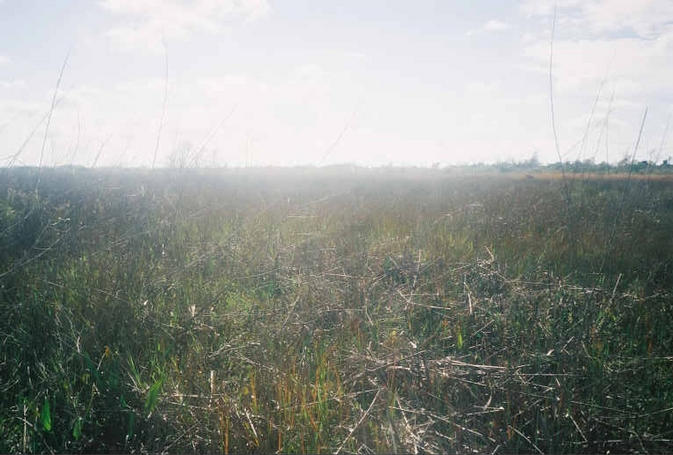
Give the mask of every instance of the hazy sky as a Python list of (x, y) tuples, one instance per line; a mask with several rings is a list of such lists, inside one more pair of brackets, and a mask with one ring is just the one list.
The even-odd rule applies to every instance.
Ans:
[(638, 157), (663, 159), (673, 154), (673, 138), (661, 141), (673, 108), (673, 0), (482, 0), (476, 1), (440, 0), (0, 0), (0, 166), (21, 150), (16, 164), (37, 164), (40, 160), (46, 121), (61, 66), (69, 54), (42, 155), (44, 165), (62, 164), (151, 166), (156, 149), (156, 164), (162, 166), (191, 155), (201, 165), (276, 165), (354, 163), (367, 165), (489, 162), (538, 156), (541, 161), (556, 161), (549, 107), (549, 49), (554, 2), (558, 9), (554, 50), (554, 94), (561, 151), (565, 160), (586, 159), (617, 161), (632, 151), (644, 109), (650, 107)]

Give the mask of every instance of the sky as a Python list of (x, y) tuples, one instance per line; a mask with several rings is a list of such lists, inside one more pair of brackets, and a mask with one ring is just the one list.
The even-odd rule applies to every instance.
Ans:
[[(616, 162), (635, 153), (636, 159), (663, 160), (673, 154), (673, 125), (669, 128), (673, 107), (673, 0), (339, 0), (0, 0), (0, 165), (167, 166), (203, 166), (324, 165), (351, 163), (367, 166), (489, 163), (536, 158), (543, 162), (585, 160)], [(550, 105), (553, 98), (559, 148), (555, 146)], [(645, 110), (647, 114), (639, 149), (634, 148)], [(550, 90), (550, 45), (553, 49)]]

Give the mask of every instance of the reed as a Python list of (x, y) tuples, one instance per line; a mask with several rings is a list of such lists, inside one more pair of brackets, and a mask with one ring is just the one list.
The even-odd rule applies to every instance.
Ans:
[(668, 178), (631, 179), (628, 192), (618, 177), (577, 179), (567, 186), (573, 203), (567, 207), (563, 179), (537, 172), (529, 179), (517, 174), (425, 170), (306, 169), (190, 170), (41, 169), (39, 198), (34, 193), (35, 169), (14, 167), (0, 178), (0, 423), (0, 452), (288, 452), (311, 453), (584, 452), (669, 451), (673, 449), (672, 307), (673, 269), (673, 186)]

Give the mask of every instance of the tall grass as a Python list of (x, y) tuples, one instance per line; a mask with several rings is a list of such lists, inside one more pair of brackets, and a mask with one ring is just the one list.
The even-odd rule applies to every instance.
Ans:
[(570, 207), (566, 207), (560, 179), (464, 176), (458, 173), (362, 170), (140, 171), (42, 169), (39, 198), (34, 193), (36, 169), (16, 168), (3, 173), (0, 188), (0, 452), (316, 452), (370, 453), (671, 451), (673, 447), (672, 304), (673, 267), (673, 186), (668, 180), (632, 181), (628, 193), (619, 179), (573, 181)]

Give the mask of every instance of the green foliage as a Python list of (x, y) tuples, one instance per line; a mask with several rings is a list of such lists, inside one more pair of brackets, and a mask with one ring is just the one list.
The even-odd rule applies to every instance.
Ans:
[(673, 383), (670, 352), (673, 347), (673, 186), (667, 178), (572, 178), (568, 205), (558, 173), (524, 178), (515, 174), (469, 175), (456, 171), (321, 169), (226, 171), (138, 171), (42, 169), (39, 196), (34, 191), (36, 169), (3, 170), (0, 190), (0, 452), (336, 452), (534, 452), (569, 453), (671, 451)]
[(40, 419), (42, 426), (45, 431), (51, 431), (52, 427), (52, 420), (49, 399), (45, 398), (40, 414)]
[(159, 393), (163, 384), (163, 379), (159, 379), (150, 387), (148, 391), (147, 396), (145, 403), (145, 412), (150, 415), (155, 408), (158, 402)]
[(79, 441), (82, 436), (82, 433), (83, 419), (79, 417), (77, 417), (74, 422), (72, 431), (72, 435), (75, 440), (75, 441)]

